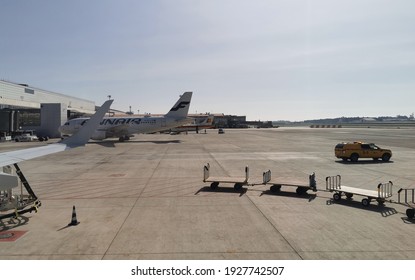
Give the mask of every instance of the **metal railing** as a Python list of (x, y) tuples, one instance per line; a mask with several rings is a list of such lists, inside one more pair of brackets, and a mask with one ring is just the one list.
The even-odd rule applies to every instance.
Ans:
[(339, 175), (335, 175), (337, 176), (330, 176), (326, 177), (326, 190), (331, 191), (336, 190), (340, 190), (341, 188), (341, 176)]
[(271, 171), (269, 170), (265, 172), (263, 172), (263, 183), (264, 185), (271, 181)]
[(203, 172), (204, 170), (204, 181), (203, 179), (204, 183), (208, 177), (209, 179), (209, 173), (210, 165), (208, 162), (205, 166), (204, 164)]
[(392, 196), (393, 184), (390, 180), (389, 182), (385, 183), (380, 183), (377, 188), (378, 190), (378, 197), (383, 198), (387, 198)]
[(401, 203), (401, 192), (404, 191), (404, 194), (405, 202), (403, 203), (407, 204), (411, 202), (408, 202), (408, 193), (411, 193), (411, 201), (414, 205), (415, 201), (415, 190), (414, 188), (410, 189), (405, 189), (401, 188), (398, 192), (398, 203)]

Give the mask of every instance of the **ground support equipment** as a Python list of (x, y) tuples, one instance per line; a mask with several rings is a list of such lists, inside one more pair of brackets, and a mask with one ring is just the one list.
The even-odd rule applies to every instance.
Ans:
[[(0, 186), (0, 211), (6, 213), (1, 215), (0, 216), (0, 220), (7, 218), (14, 217), (18, 217), (19, 215), (34, 211), (36, 212), (41, 205), (40, 201), (30, 186), (28, 182), (17, 164), (15, 162), (14, 167), (15, 167), (17, 176), (27, 192), (27, 194), (23, 194), (23, 187), (22, 187), (19, 195), (15, 190), (13, 194), (13, 189), (17, 187), (17, 184), (9, 187), (4, 187)], [(6, 174), (7, 176), (16, 177), (16, 176)]]
[(353, 195), (359, 195), (367, 198), (362, 199), (362, 205), (366, 207), (370, 205), (371, 200), (376, 200), (379, 205), (383, 205), (387, 198), (392, 197), (392, 192), (393, 184), (390, 180), (388, 183), (381, 183), (377, 186), (377, 190), (369, 190), (341, 185), (341, 178), (341, 175), (331, 176), (326, 177), (326, 191), (334, 192), (333, 197), (334, 201), (339, 201), (343, 193), (348, 199), (352, 199)]
[(210, 188), (214, 190), (218, 187), (220, 183), (229, 183), (234, 184), (234, 189), (236, 190), (240, 190), (243, 186), (248, 185), (249, 173), (249, 168), (247, 165), (245, 168), (245, 177), (216, 177), (210, 176), (210, 166), (208, 162), (204, 167), (203, 172), (204, 177), (203, 178), (203, 182), (211, 182)]
[(315, 177), (315, 173), (312, 173), (309, 177), (308, 184), (303, 181), (299, 181), (291, 178), (284, 178), (272, 179), (271, 173), (270, 169), (269, 171), (263, 172), (263, 183), (264, 185), (271, 184), (270, 191), (275, 193), (280, 191), (282, 186), (296, 187), (296, 192), (298, 195), (302, 195), (306, 193), (310, 189), (316, 192), (317, 190), (316, 182)]
[[(415, 189), (413, 188), (409, 189), (405, 189), (401, 188), (398, 192), (398, 203), (402, 204), (409, 207), (411, 207), (406, 210), (406, 214), (409, 219), (413, 219), (415, 215)], [(402, 190), (404, 194), (404, 201), (405, 202), (401, 201), (401, 194)], [(411, 200), (409, 200), (408, 194), (411, 194)]]

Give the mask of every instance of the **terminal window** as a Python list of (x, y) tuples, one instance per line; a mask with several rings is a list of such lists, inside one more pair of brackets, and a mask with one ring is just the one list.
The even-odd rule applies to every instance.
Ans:
[(33, 89), (25, 88), (25, 93), (32, 94), (34, 94), (34, 90)]

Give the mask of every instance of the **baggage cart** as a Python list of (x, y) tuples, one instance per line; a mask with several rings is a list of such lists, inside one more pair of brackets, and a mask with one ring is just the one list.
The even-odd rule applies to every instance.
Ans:
[(326, 191), (334, 192), (333, 197), (334, 200), (337, 201), (341, 200), (341, 196), (344, 194), (348, 199), (352, 199), (353, 195), (358, 195), (367, 197), (361, 200), (362, 205), (366, 207), (370, 205), (371, 200), (376, 200), (380, 206), (385, 203), (386, 199), (392, 197), (392, 193), (393, 183), (390, 181), (386, 183), (381, 183), (377, 185), (377, 190), (370, 190), (352, 187), (341, 185), (341, 178), (340, 174), (335, 176), (330, 176), (326, 177)]
[(219, 185), (221, 183), (229, 183), (234, 184), (234, 189), (236, 190), (240, 190), (244, 185), (248, 185), (249, 173), (249, 168), (247, 165), (245, 168), (245, 176), (243, 177), (216, 177), (210, 176), (210, 166), (208, 162), (204, 167), (203, 174), (203, 182), (211, 182), (211, 186), (210, 184), (211, 189), (216, 189)]
[(305, 180), (302, 181), (294, 178), (282, 178), (272, 179), (271, 173), (270, 169), (269, 171), (263, 172), (263, 183), (264, 185), (271, 184), (270, 191), (275, 193), (280, 191), (282, 186), (295, 187), (296, 187), (296, 192), (298, 195), (302, 195), (306, 193), (310, 189), (316, 192), (317, 190), (316, 182), (315, 177), (315, 173), (312, 173), (309, 177), (308, 182), (307, 184)]

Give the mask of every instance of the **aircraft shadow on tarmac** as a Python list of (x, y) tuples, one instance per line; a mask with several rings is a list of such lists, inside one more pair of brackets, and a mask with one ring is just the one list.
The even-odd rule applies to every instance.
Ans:
[(326, 205), (337, 205), (351, 207), (364, 210), (367, 211), (371, 211), (380, 213), (384, 218), (394, 215), (399, 214), (399, 213), (395, 208), (389, 207), (385, 205), (378, 205), (377, 202), (373, 202), (368, 206), (363, 206), (360, 200), (348, 199), (343, 199), (339, 201), (334, 201), (334, 199), (329, 199), (326, 201)]
[(247, 191), (248, 189), (243, 187), (239, 190), (237, 190), (233, 187), (225, 187), (221, 186), (214, 189), (213, 190), (210, 186), (207, 186), (203, 187), (196, 192), (195, 195), (199, 194), (201, 192), (206, 192), (225, 193), (237, 193), (241, 194), (239, 195), (240, 197), (244, 195)]
[(390, 161), (386, 162), (381, 160), (359, 160), (355, 162), (339, 160), (337, 160), (334, 162), (346, 165), (356, 165), (354, 164), (360, 165), (364, 165), (381, 164), (389, 164), (394, 162), (395, 161)]
[[(181, 142), (181, 140), (165, 140), (155, 141), (141, 140), (143, 141), (137, 140), (129, 140), (123, 143), (130, 143), (128, 142), (135, 143), (145, 143), (164, 144), (180, 144)], [(103, 146), (109, 148), (115, 148), (116, 144), (121, 143), (117, 140), (110, 140), (108, 141), (103, 141), (89, 142), (88, 145), (98, 145)]]
[(277, 192), (273, 192), (269, 190), (265, 190), (264, 192), (263, 190), (260, 196), (265, 195), (277, 196), (282, 197), (289, 197), (301, 199), (308, 199), (309, 202), (313, 201), (317, 196), (316, 194), (311, 194), (307, 193), (300, 195), (296, 194), (295, 192), (281, 191)]
[(19, 218), (13, 218), (0, 220), (0, 232), (10, 230), (27, 224), (29, 220), (29, 218), (22, 216), (17, 217)]

